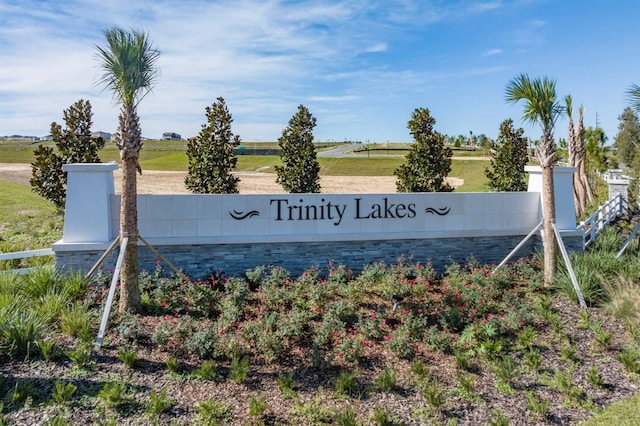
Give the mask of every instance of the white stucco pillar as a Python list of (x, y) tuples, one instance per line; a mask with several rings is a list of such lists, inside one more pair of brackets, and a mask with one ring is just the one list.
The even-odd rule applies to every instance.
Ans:
[[(556, 223), (559, 230), (575, 230), (577, 226), (576, 223), (576, 214), (574, 201), (573, 180), (573, 174), (577, 168), (571, 167), (554, 167), (554, 183), (556, 216)], [(538, 192), (542, 195), (542, 171), (540, 166), (525, 166), (525, 171), (529, 173), (528, 192)], [(542, 196), (540, 198), (541, 208), (543, 203), (543, 198)], [(540, 221), (542, 218), (542, 207), (540, 210)]]
[(78, 164), (67, 164), (62, 167), (67, 174), (67, 190), (62, 243), (103, 243), (111, 240), (111, 218), (110, 197), (115, 194), (113, 172), (119, 168), (117, 163), (82, 163)]

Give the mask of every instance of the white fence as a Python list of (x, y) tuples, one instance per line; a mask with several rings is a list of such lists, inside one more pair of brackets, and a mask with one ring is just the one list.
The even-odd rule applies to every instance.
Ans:
[(587, 219), (581, 223), (577, 228), (583, 232), (583, 247), (586, 248), (595, 242), (597, 237), (612, 220), (616, 218), (627, 210), (627, 206), (626, 202), (621, 194), (618, 194), (611, 198)]
[[(42, 249), (26, 251), (7, 253), (0, 253), (0, 261), (10, 260), (17, 259), (23, 259), (32, 257), (36, 257), (54, 255), (54, 251), (50, 248)], [(0, 273), (9, 273), (24, 274), (30, 272), (36, 268), (22, 268), (20, 269), (11, 270), (5, 271), (1, 271)]]

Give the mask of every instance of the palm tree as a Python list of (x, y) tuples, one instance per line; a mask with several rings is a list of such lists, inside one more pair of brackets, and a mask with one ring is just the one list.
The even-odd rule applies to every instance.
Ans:
[(543, 221), (544, 281), (547, 286), (551, 286), (557, 268), (556, 255), (557, 251), (555, 241), (553, 227), (555, 220), (555, 208), (553, 170), (555, 159), (555, 149), (553, 137), (553, 129), (557, 119), (562, 114), (563, 109), (557, 99), (555, 87), (555, 81), (547, 77), (532, 79), (526, 74), (521, 74), (509, 82), (506, 89), (506, 102), (513, 103), (524, 100), (525, 104), (523, 120), (538, 124), (542, 127), (543, 133), (536, 153), (542, 170), (543, 196)]
[(121, 207), (120, 238), (128, 235), (128, 243), (122, 265), (121, 280), (120, 312), (137, 312), (141, 306), (139, 286), (137, 281), (138, 269), (137, 242), (138, 238), (137, 221), (137, 189), (136, 172), (140, 170), (138, 161), (140, 148), (142, 148), (141, 131), (137, 109), (140, 101), (153, 87), (157, 79), (159, 71), (155, 64), (161, 53), (153, 46), (146, 33), (135, 30), (128, 32), (119, 27), (112, 27), (104, 31), (107, 42), (106, 48), (96, 46), (98, 51), (96, 56), (100, 63), (101, 75), (98, 83), (113, 91), (114, 98), (120, 105), (119, 124), (115, 140), (120, 152), (123, 173)]
[(578, 217), (582, 216), (585, 212), (586, 208), (587, 198), (591, 203), (590, 194), (590, 189), (588, 189), (588, 182), (586, 178), (585, 165), (585, 161), (586, 149), (584, 140), (585, 134), (583, 122), (584, 120), (584, 109), (581, 105), (578, 111), (578, 122), (574, 124), (573, 117), (572, 98), (570, 94), (565, 97), (565, 109), (568, 122), (568, 130), (569, 144), (568, 148), (569, 156), (568, 166), (577, 168), (573, 175), (574, 199), (575, 206)]
[(634, 84), (628, 89), (627, 93), (631, 106), (635, 111), (636, 113), (640, 113), (640, 85)]

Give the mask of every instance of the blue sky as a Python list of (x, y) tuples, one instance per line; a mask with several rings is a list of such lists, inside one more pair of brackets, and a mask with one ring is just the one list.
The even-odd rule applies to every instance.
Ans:
[[(52, 121), (63, 123), (62, 111), (80, 98), (92, 101), (95, 130), (114, 132), (119, 111), (110, 93), (95, 85), (98, 77), (96, 45), (105, 45), (103, 30), (112, 25), (145, 30), (161, 52), (159, 82), (139, 107), (144, 137), (157, 138), (169, 130), (187, 137), (196, 135), (205, 119), (205, 108), (222, 95), (234, 117), (233, 131), (247, 142), (276, 140), (300, 103), (306, 105), (317, 119), (316, 140), (411, 141), (406, 125), (414, 108), (428, 107), (437, 121), (436, 130), (450, 135), (483, 133), (495, 139), (501, 122), (510, 117), (534, 139), (540, 136), (539, 128), (521, 121), (523, 106), (504, 103), (504, 92), (509, 80), (521, 73), (556, 78), (558, 95), (572, 94), (575, 105), (584, 105), (586, 112), (585, 126), (596, 126), (596, 117), (612, 143), (617, 131), (619, 115), (628, 104), (626, 92), (632, 83), (640, 84), (639, 28), (640, 2), (633, 0), (514, 0), (510, 1), (384, 0), (299, 1), (291, 0), (65, 0), (0, 0), (0, 134), (47, 135)], [(557, 122), (556, 137), (566, 137), (566, 121)]]

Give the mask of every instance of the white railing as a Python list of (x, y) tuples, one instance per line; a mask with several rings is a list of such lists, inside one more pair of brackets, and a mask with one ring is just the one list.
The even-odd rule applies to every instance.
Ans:
[[(54, 255), (53, 249), (49, 248), (47, 249), (42, 249), (9, 253), (0, 253), (0, 261), (18, 259), (23, 259), (33, 257), (45, 256)], [(11, 270), (5, 271), (0, 271), (0, 273), (9, 273), (24, 274), (30, 272), (36, 268), (22, 268), (20, 269)]]
[(583, 248), (586, 248), (593, 243), (594, 243), (597, 237), (611, 221), (626, 211), (627, 207), (626, 201), (621, 194), (617, 194), (604, 204), (587, 219), (579, 224), (578, 229), (583, 231)]

